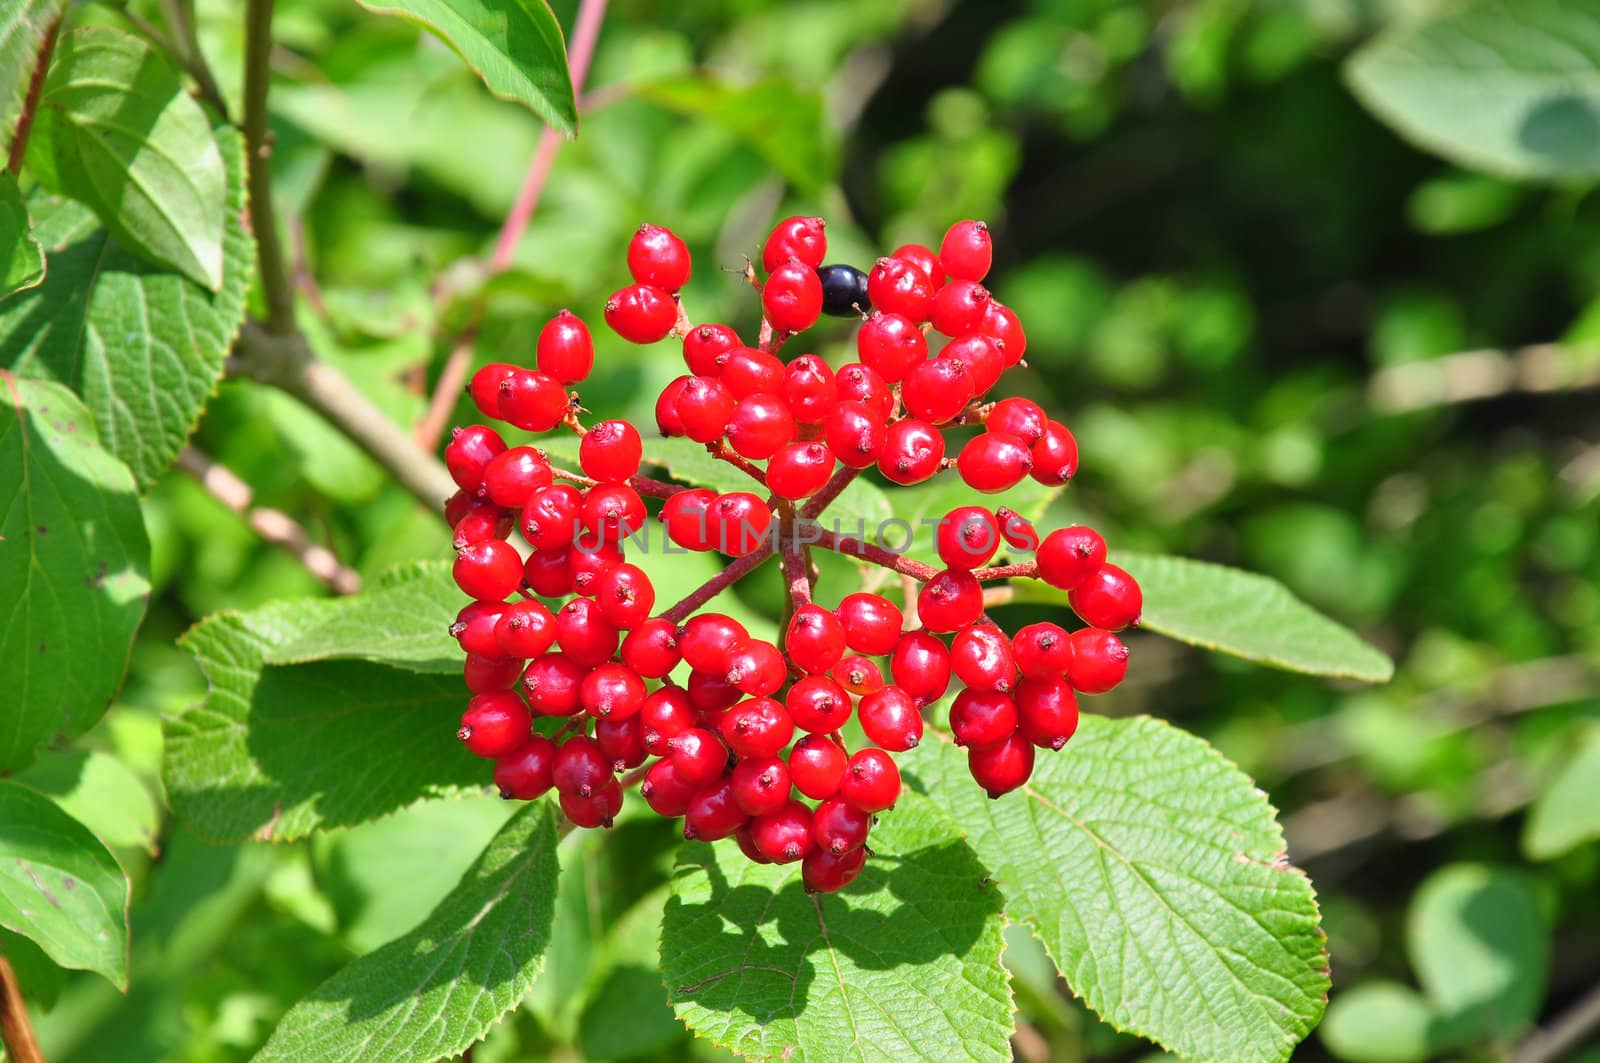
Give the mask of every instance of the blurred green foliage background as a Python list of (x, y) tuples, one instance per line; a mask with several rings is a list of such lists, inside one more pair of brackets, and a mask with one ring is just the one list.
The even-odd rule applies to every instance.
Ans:
[[(488, 300), (478, 356), (525, 361), (544, 318), (567, 305), (598, 325), (604, 297), (624, 282), (623, 246), (641, 220), (670, 225), (692, 244), (698, 270), (684, 298), (694, 319), (753, 325), (757, 308), (736, 273), (778, 215), (804, 211), (829, 218), (830, 260), (863, 263), (904, 241), (934, 242), (953, 219), (988, 218), (998, 241), (992, 287), (1027, 323), (1030, 369), (1010, 386), (1063, 414), (1083, 446), (1083, 469), (1051, 519), (1093, 519), (1119, 545), (1213, 559), (1268, 573), (1386, 648), (1401, 665), (1392, 685), (1370, 690), (1266, 670), (1136, 635), (1129, 681), (1094, 710), (1160, 714), (1208, 737), (1271, 793), (1326, 912), (1335, 987), (1329, 1018), (1297, 1060), (1491, 1060), (1600, 980), (1600, 416), (1592, 388), (1600, 335), (1600, 208), (1587, 186), (1535, 187), (1466, 172), (1411, 148), (1362, 109), (1341, 80), (1341, 60), (1374, 31), (1444, 6), (1427, 0), (828, 0), (610, 4), (578, 139), (562, 150), (514, 269), (489, 281), (471, 261), (486, 253), (540, 135), (534, 117), (488, 96), (454, 55), (413, 29), (338, 0), (280, 0), (275, 92), (278, 187), (308, 274), (312, 342), (397, 417), (419, 418), (428, 385), (476, 299)], [(507, 814), (493, 799), (435, 805), (297, 846), (209, 847), (160, 812), (160, 714), (197, 700), (204, 683), (173, 638), (205, 613), (323, 589), (186, 477), (170, 476), (148, 501), (157, 593), (123, 696), (80, 751), (46, 755), (27, 780), (66, 797), (135, 874), (133, 993), (125, 999), (95, 976), (72, 976), (39, 1024), (50, 1059), (219, 1061), (247, 1058), (283, 1011), (348, 959), (410, 928), (444, 892)], [(550, 974), (474, 1059), (716, 1059), (666, 1011), (651, 956), (669, 838), (653, 824), (630, 823), (605, 839), (573, 839)], [(351, 445), (284, 394), (228, 382), (213, 401), (196, 443), (250, 481), (259, 502), (294, 514), (367, 578), (399, 560), (445, 554), (443, 530)], [(1019, 1060), (1140, 1060), (1150, 1046), (1107, 1029), (1073, 1001), (1025, 933), (1009, 952), (1024, 1020)], [(582, 393), (590, 409), (649, 421), (654, 393), (679, 370), (671, 348), (641, 352), (596, 327), (600, 372)], [(239, 4), (201, 3), (201, 38), (230, 94), (239, 81)], [(1503, 370), (1546, 358), (1587, 373), (1590, 386), (1527, 390)]]

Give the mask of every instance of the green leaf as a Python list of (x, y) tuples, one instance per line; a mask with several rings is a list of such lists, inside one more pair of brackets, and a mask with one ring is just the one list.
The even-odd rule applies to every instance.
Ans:
[(223, 288), (216, 294), (177, 274), (151, 267), (93, 224), (93, 217), (82, 205), (38, 193), (29, 198), (35, 233), (46, 247), (48, 271), (43, 284), (0, 301), (0, 364), (23, 374), (54, 379), (77, 392), (94, 413), (106, 447), (130, 466), (141, 488), (149, 486), (176, 457), (221, 376), (224, 358), (243, 319), (253, 268), (253, 242), (244, 223), (245, 200), (243, 143), (236, 131), (219, 126), (218, 137), (229, 174)]
[(488, 782), (482, 761), (471, 756), (452, 734), (468, 696), (458, 676), (425, 675), (361, 661), (321, 661), (286, 667), (263, 667), (268, 652), (320, 624), (331, 603), (324, 600), (284, 600), (247, 614), (221, 613), (194, 626), (180, 641), (194, 654), (210, 685), (207, 699), (164, 721), (165, 748), (163, 774), (172, 808), (197, 832), (213, 840), (292, 840), (321, 828), (354, 825), (406, 806), (422, 798), (478, 791)]
[(1436, 1045), (1434, 1034), (1435, 1017), (1427, 1002), (1409, 986), (1387, 981), (1369, 981), (1334, 996), (1318, 1035), (1331, 1054), (1350, 1063), (1419, 1063), (1433, 1056)]
[(450, 565), (441, 561), (411, 564), (386, 574), (378, 587), (365, 593), (320, 603), (305, 630), (266, 647), (263, 660), (268, 664), (292, 664), (343, 658), (360, 659), (419, 672), (459, 675), (462, 665), (462, 651), (448, 631), (465, 599), (453, 582)]
[[(660, 930), (670, 889), (665, 885), (638, 902), (610, 926), (595, 966), (598, 975), (589, 979), (592, 990), (585, 998), (577, 1039), (585, 1058), (593, 1060), (661, 1059), (670, 1046), (688, 1036), (668, 1002), (658, 967)], [(627, 1016), (627, 1022), (617, 1022), (619, 1016)]]
[(1409, 140), (1464, 166), (1514, 178), (1579, 179), (1600, 175), (1600, 0), (1485, 0), (1427, 21), (1395, 27), (1357, 51), (1346, 67), (1347, 82), (1362, 103)]
[(1277, 581), (1264, 576), (1214, 564), (1167, 556), (1118, 553), (1113, 559), (1138, 579), (1145, 599), (1140, 627), (1193, 645), (1293, 671), (1380, 683), (1392, 677), (1393, 661), (1350, 630), (1312, 609)]
[(216, 292), (222, 287), (224, 267), (224, 216), (228, 208), (227, 177), (223, 157), (205, 111), (186, 91), (177, 70), (137, 36), (110, 27), (86, 25), (61, 37), (40, 101), (33, 140), (29, 143), (30, 163), (47, 151), (50, 157), (34, 168), (43, 183), (92, 209), (103, 225), (130, 249)]
[(5, 724), (0, 727), (0, 773), (12, 773), (30, 764), (39, 745), (81, 734), (100, 719), (123, 680), (132, 642), (148, 605), (150, 549), (130, 471), (98, 446), (94, 421), (75, 396), (59, 385), (14, 377), (0, 369), (0, 596), (10, 617), (0, 628), (0, 673), (6, 684)]
[(1313, 889), (1305, 875), (1288, 864), (1275, 812), (1252, 781), (1202, 740), (1148, 717), (1114, 720), (1085, 715), (1073, 742), (1060, 754), (1040, 754), (1030, 784), (995, 801), (972, 785), (965, 754), (944, 741), (924, 743), (932, 749), (911, 765), (928, 791), (939, 795), (1005, 893), (1007, 914), (1034, 929), (1074, 992), (1110, 1024), (1156, 1041), (1192, 1063), (1247, 1063), (1285, 1060), (1321, 1017), (1329, 984), (1328, 962)]
[(569, 135), (576, 131), (577, 113), (561, 27), (544, 0), (359, 0), (363, 7), (375, 13), (395, 15), (421, 25), (447, 43), (480, 76), (491, 93), (503, 99), (522, 104), (554, 128)]
[(1004, 940), (1001, 901), (974, 854), (933, 802), (908, 793), (872, 834), (873, 857), (853, 885), (837, 894), (812, 896), (802, 889), (799, 865), (755, 865), (730, 842), (687, 845), (682, 849), (662, 925), (661, 970), (677, 1014), (694, 1032), (744, 1057), (799, 1062), (844, 1059), (1009, 1060), (1013, 1010), (1008, 974), (999, 962)]
[(141, 849), (154, 855), (161, 817), (155, 799), (136, 774), (115, 755), (97, 751), (69, 750), (44, 754), (28, 770), (17, 776), (17, 780), (54, 799), (60, 807), (91, 829), (108, 846)]
[(802, 92), (783, 79), (768, 79), (747, 85), (737, 85), (705, 75), (661, 80), (636, 86), (634, 91), (640, 98), (685, 116), (714, 123), (743, 141), (802, 193), (817, 193), (836, 170), (836, 152), (819, 94)]
[(104, 845), (85, 827), (48, 799), (14, 781), (0, 781), (0, 925), (34, 941), (53, 961), (63, 967), (94, 971), (126, 990), (128, 959), (128, 879)]
[(538, 976), (549, 941), (557, 879), (556, 819), (551, 802), (535, 802), (523, 808), (495, 837), (457, 886), (413, 932), (348, 965), (287, 1012), (255, 1060), (411, 1059), (428, 1060), (457, 1055), (479, 1039), (521, 998)]
[(9, 0), (0, 10), (0, 144), (8, 152), (16, 127), (16, 122), (47, 34), (65, 9), (67, 0)]
[(1504, 1042), (1522, 1034), (1539, 1012), (1544, 996), (1550, 952), (1549, 932), (1531, 884), (1516, 871), (1480, 865), (1456, 864), (1432, 873), (1414, 895), (1407, 917), (1407, 946), (1422, 989), (1442, 1021), (1460, 1040), (1478, 1042), (1488, 1038)]
[(1600, 726), (1587, 728), (1576, 740), (1576, 747), (1567, 761), (1556, 771), (1534, 803), (1525, 822), (1522, 843), (1524, 852), (1530, 859), (1545, 860), (1560, 856), (1580, 844), (1600, 837), (1600, 803), (1595, 796), (1596, 779), (1600, 779)]
[(27, 210), (14, 177), (8, 172), (0, 171), (0, 299), (16, 291), (36, 286), (44, 277), (44, 261), (42, 247), (32, 233)]

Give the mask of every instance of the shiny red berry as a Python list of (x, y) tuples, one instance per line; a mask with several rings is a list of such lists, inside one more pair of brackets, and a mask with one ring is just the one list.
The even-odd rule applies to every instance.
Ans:
[[(668, 675), (682, 658), (677, 646), (677, 626), (666, 618), (657, 617), (644, 620), (632, 626), (623, 640), (619, 651), (621, 662), (645, 678), (661, 679)], [(596, 599), (603, 601), (603, 592)]]
[(870, 748), (859, 750), (849, 759), (840, 790), (840, 797), (861, 811), (871, 813), (890, 808), (898, 798), (901, 787), (901, 777), (892, 757), (885, 750)]
[(591, 598), (572, 598), (557, 612), (555, 624), (556, 640), (562, 652), (579, 665), (590, 668), (609, 660), (616, 652), (620, 635), (619, 629), (604, 618), (598, 605)]
[(947, 569), (930, 578), (920, 589), (917, 599), (918, 618), (929, 631), (950, 632), (973, 623), (983, 612), (983, 597), (981, 584), (970, 572)]
[(769, 273), (775, 271), (789, 259), (794, 258), (814, 269), (822, 265), (826, 252), (827, 245), (824, 220), (819, 217), (805, 217), (795, 216), (780, 221), (769, 234), (763, 249), (763, 269)]
[(499, 398), (499, 407), (503, 418), (518, 428), (532, 432), (547, 432), (561, 424), (569, 412), (569, 398), (564, 386), (552, 376), (540, 371), (518, 369), (502, 381)]
[(700, 613), (687, 619), (680, 628), (678, 642), (683, 658), (692, 669), (708, 672), (724, 668), (727, 655), (734, 647), (749, 637), (744, 626), (729, 616), (716, 613)]
[(914, 748), (920, 743), (923, 733), (923, 722), (916, 699), (900, 687), (891, 685), (861, 698), (857, 711), (858, 719), (868, 740), (881, 748), (894, 752), (901, 752)]
[(697, 724), (698, 713), (691, 704), (686, 693), (681, 687), (663, 686), (647, 696), (639, 713), (642, 743), (651, 755), (664, 756), (668, 753), (668, 740)]
[(745, 759), (735, 766), (731, 776), (734, 800), (746, 815), (757, 817), (774, 813), (788, 804), (791, 790), (790, 772), (787, 763), (778, 757)]
[(957, 468), (962, 481), (975, 490), (991, 494), (1007, 491), (1023, 480), (1032, 469), (1032, 458), (1029, 448), (1017, 437), (1003, 433), (987, 431), (970, 439), (963, 448), (957, 459)]
[(744, 758), (776, 756), (793, 738), (795, 726), (786, 707), (781, 703), (768, 697), (754, 697), (740, 703), (722, 715), (719, 729), (724, 740), (737, 756)]
[(927, 704), (940, 698), (948, 688), (952, 670), (948, 649), (940, 639), (926, 631), (913, 631), (900, 637), (890, 657), (890, 669), (894, 683), (906, 691), (920, 704)]
[(1071, 647), (1066, 630), (1051, 622), (1038, 622), (1024, 627), (1017, 631), (1012, 640), (1014, 658), (1022, 675), (1027, 678), (1049, 678), (1060, 677), (1066, 673), (1072, 656)]
[(895, 249), (891, 256), (909, 262), (917, 267), (936, 285), (944, 283), (946, 275), (941, 263), (932, 249), (920, 244), (905, 244)]
[(840, 401), (861, 403), (875, 419), (887, 421), (894, 408), (895, 400), (889, 383), (880, 373), (868, 366), (858, 363), (852, 363), (841, 367), (835, 377), (837, 395)]
[(996, 384), (1003, 374), (1007, 364), (1002, 344), (990, 337), (975, 332), (953, 340), (941, 351), (939, 357), (960, 363), (966, 370), (972, 383), (973, 397), (981, 397)]
[(880, 595), (867, 592), (854, 592), (844, 597), (834, 611), (843, 628), (846, 645), (856, 653), (877, 656), (891, 652), (899, 641), (904, 623), (902, 611), (893, 603)]
[(836, 459), (846, 466), (857, 469), (867, 468), (877, 461), (888, 438), (887, 419), (878, 417), (865, 404), (854, 401), (841, 401), (826, 416), (824, 422), (824, 436), (827, 444)]
[(495, 626), (494, 634), (501, 650), (508, 656), (525, 659), (540, 657), (549, 650), (555, 639), (556, 627), (554, 614), (540, 601), (529, 599), (515, 602), (505, 607)]
[(1096, 628), (1084, 628), (1069, 635), (1073, 655), (1067, 669), (1067, 679), (1075, 691), (1085, 694), (1105, 693), (1119, 684), (1127, 671), (1128, 651), (1124, 644), (1111, 632)]
[(823, 294), (821, 283), (814, 268), (796, 259), (792, 259), (772, 271), (762, 290), (762, 307), (766, 319), (777, 334), (802, 332), (814, 324), (822, 312)]
[(581, 711), (580, 686), (588, 670), (563, 653), (549, 653), (531, 662), (522, 677), (522, 686), (530, 706), (535, 713), (546, 716), (571, 716)]
[(919, 267), (899, 258), (885, 257), (877, 260), (868, 274), (868, 295), (874, 307), (883, 312), (900, 314), (917, 323), (927, 320), (934, 293), (934, 283)]
[(594, 362), (594, 349), (591, 334), (582, 320), (564, 308), (543, 327), (537, 340), (536, 361), (538, 370), (565, 386), (586, 380), (592, 370)]
[(992, 240), (986, 224), (982, 221), (966, 220), (955, 223), (947, 230), (939, 249), (939, 259), (945, 271), (952, 277), (976, 282), (981, 281), (987, 276), (992, 264)]
[(522, 673), (523, 661), (514, 658), (492, 657), (470, 653), (465, 658), (463, 669), (464, 684), (470, 692), (475, 694), (512, 688), (517, 682)]
[(1025, 332), (1019, 318), (1011, 309), (991, 300), (980, 328), (982, 333), (995, 339), (1001, 343), (1007, 366), (1014, 366), (1024, 358), (1027, 345)]
[(989, 431), (1007, 434), (1016, 437), (1029, 447), (1033, 446), (1043, 435), (1048, 418), (1042, 407), (1027, 398), (1012, 397), (998, 400), (988, 412), (984, 424)]
[(490, 363), (476, 370), (469, 383), (469, 392), (474, 404), (484, 417), (491, 418), (500, 418), (499, 397), (501, 383), (517, 370), (516, 366), (504, 363)]
[(485, 470), (492, 460), (507, 449), (505, 442), (494, 429), (481, 425), (454, 428), (451, 441), (445, 448), (444, 457), (449, 474), (463, 490), (476, 495), (482, 486)]
[(506, 690), (494, 690), (476, 694), (469, 702), (461, 720), (457, 736), (474, 755), (489, 758), (499, 758), (515, 752), (530, 736), (532, 717), (527, 705), (516, 693)]
[(604, 306), (604, 317), (608, 325), (622, 338), (636, 344), (647, 344), (657, 342), (670, 334), (677, 321), (678, 307), (670, 292), (658, 287), (636, 283), (613, 294)]
[(655, 604), (655, 591), (647, 574), (637, 566), (624, 562), (607, 568), (599, 574), (593, 585), (593, 598), (603, 619), (620, 630), (629, 630), (644, 622)]
[(1115, 565), (1106, 563), (1068, 593), (1069, 603), (1077, 614), (1092, 627), (1116, 631), (1137, 623), (1142, 609), (1142, 592), (1136, 580), (1126, 571)]
[(877, 468), (889, 480), (902, 485), (912, 485), (926, 480), (940, 470), (945, 452), (945, 442), (942, 433), (926, 422), (912, 416), (895, 422), (888, 427), (884, 443), (877, 460)]
[(623, 796), (620, 784), (614, 779), (589, 796), (580, 796), (567, 793), (559, 793), (559, 803), (563, 812), (575, 826), (588, 829), (611, 827), (622, 806)]
[(973, 281), (956, 279), (948, 282), (938, 289), (930, 303), (929, 316), (935, 329), (947, 336), (961, 336), (979, 327), (984, 317), (991, 299), (988, 289)]
[(766, 471), (769, 490), (781, 498), (796, 500), (811, 496), (829, 481), (835, 467), (833, 454), (826, 444), (818, 442), (787, 443), (770, 458)]
[(692, 374), (705, 377), (718, 377), (729, 353), (743, 345), (739, 337), (731, 327), (719, 324), (704, 324), (691, 329), (685, 336), (683, 342), (684, 360)]
[(1057, 486), (1068, 482), (1076, 472), (1079, 458), (1077, 444), (1070, 431), (1057, 421), (1048, 421), (1042, 436), (1031, 448), (1032, 468), (1031, 472), (1034, 479), (1043, 484)]
[(640, 792), (651, 809), (659, 815), (669, 818), (684, 815), (698, 788), (681, 778), (672, 760), (662, 759), (651, 766), (640, 786)]
[(523, 562), (515, 548), (503, 540), (489, 539), (462, 549), (458, 554), (453, 566), (452, 573), (457, 586), (470, 597), (486, 601), (502, 601), (516, 590), (522, 583)]
[(1079, 524), (1050, 532), (1038, 547), (1036, 558), (1039, 577), (1054, 587), (1069, 591), (1080, 585), (1104, 565), (1106, 554), (1105, 540), (1091, 528)]
[(814, 841), (820, 850), (838, 856), (860, 849), (865, 842), (872, 824), (872, 814), (841, 798), (831, 798), (822, 801), (813, 814), (812, 831)]
[(766, 541), (772, 525), (772, 512), (763, 500), (747, 492), (734, 492), (719, 496), (708, 510), (708, 528), (711, 544), (720, 552), (734, 556), (743, 556), (755, 550)]
[(1035, 747), (1019, 732), (993, 745), (970, 748), (968, 753), (969, 769), (974, 779), (987, 793), (992, 800), (1024, 785), (1031, 775), (1034, 765)]
[(627, 262), (630, 273), (639, 284), (654, 286), (674, 293), (688, 282), (691, 272), (691, 256), (684, 242), (668, 229), (646, 223), (641, 225), (630, 240), (627, 251)]
[(600, 664), (584, 679), (580, 687), (580, 700), (588, 714), (598, 719), (625, 719), (638, 714), (647, 693), (643, 679), (624, 665), (609, 662)]
[(950, 649), (952, 670), (965, 686), (970, 689), (1009, 691), (1016, 685), (1017, 668), (1011, 641), (994, 623), (981, 622), (961, 629), (953, 637)]
[(858, 696), (868, 694), (884, 687), (883, 675), (877, 664), (867, 657), (847, 656), (829, 673), (848, 693)]
[(569, 546), (581, 528), (582, 494), (574, 487), (567, 484), (553, 484), (535, 491), (524, 506), (519, 524), (525, 538), (535, 550), (552, 551)]
[(814, 894), (836, 892), (845, 888), (857, 877), (864, 866), (867, 854), (865, 847), (859, 847), (839, 857), (821, 850), (814, 850), (805, 857), (802, 863), (802, 881), (806, 891)]
[(718, 497), (712, 490), (701, 488), (676, 492), (662, 503), (661, 515), (667, 535), (672, 542), (683, 548), (696, 551), (706, 551), (714, 548), (715, 544), (710, 532), (710, 509)]
[(460, 610), (448, 631), (464, 651), (494, 658), (522, 656), (506, 650), (497, 636), (498, 625), (510, 607), (501, 602), (473, 600)]
[(1008, 738), (1017, 729), (1018, 719), (1016, 704), (1009, 695), (997, 691), (967, 689), (957, 695), (950, 708), (950, 726), (957, 744), (966, 747), (978, 747), (992, 745)]
[(1021, 733), (1026, 739), (1039, 748), (1058, 750), (1065, 746), (1077, 729), (1079, 717), (1078, 705), (1072, 689), (1066, 679), (1058, 677), (1025, 679), (1019, 685), (1015, 695)]
[(765, 640), (749, 639), (737, 645), (729, 652), (725, 664), (726, 680), (741, 692), (758, 697), (772, 694), (782, 686), (787, 676), (787, 666), (784, 657), (775, 646)]
[(730, 445), (741, 455), (752, 460), (767, 460), (796, 437), (796, 424), (784, 401), (774, 394), (755, 394), (739, 400), (728, 420), (726, 431)]
[(839, 729), (849, 720), (853, 705), (850, 695), (839, 682), (829, 676), (811, 675), (796, 681), (786, 695), (785, 706), (794, 725), (806, 731), (821, 734), (829, 734)]
[(1001, 542), (1000, 525), (995, 515), (985, 508), (977, 506), (963, 506), (950, 510), (940, 522), (936, 531), (935, 542), (939, 557), (948, 568), (968, 570), (983, 566), (995, 555)]
[(805, 736), (796, 742), (789, 755), (788, 764), (792, 783), (803, 795), (814, 800), (824, 800), (835, 795), (842, 781), (848, 758), (842, 747), (827, 735), (813, 733)]
[(873, 369), (890, 383), (900, 382), (911, 369), (927, 360), (928, 346), (925, 336), (915, 323), (903, 315), (878, 311), (873, 313), (857, 333), (857, 351), (861, 363)]
[(916, 366), (908, 372), (902, 384), (901, 396), (908, 412), (913, 416), (934, 424), (942, 424), (953, 419), (964, 410), (974, 394), (973, 382), (964, 364), (954, 359), (940, 357)]
[(665, 386), (656, 400), (654, 412), (658, 432), (664, 437), (673, 437), (685, 435), (686, 431), (683, 420), (677, 409), (678, 400), (691, 377), (687, 376), (680, 376), (675, 378)]
[(847, 648), (845, 627), (836, 614), (815, 604), (807, 603), (794, 611), (785, 634), (784, 647), (789, 658), (804, 671), (815, 674), (827, 673), (839, 660)]
[(619, 773), (642, 765), (648, 754), (643, 744), (643, 732), (639, 715), (635, 714), (621, 718), (610, 716), (598, 719), (595, 724), (594, 737), (602, 752), (611, 760), (613, 771)]
[(684, 814), (685, 822), (684, 837), (691, 840), (715, 841), (734, 835), (750, 818), (739, 807), (734, 797), (733, 786), (730, 780), (723, 780), (696, 792)]
[(822, 359), (812, 354), (804, 354), (790, 361), (785, 368), (780, 393), (796, 422), (803, 425), (821, 424), (838, 403), (838, 391), (834, 372)]
[(516, 446), (496, 455), (484, 469), (483, 489), (488, 498), (498, 506), (521, 509), (535, 492), (552, 484), (553, 480), (551, 467), (541, 452), (530, 446)]
[(761, 856), (774, 863), (790, 863), (807, 857), (813, 850), (815, 845), (812, 833), (812, 811), (802, 803), (789, 800), (782, 808), (755, 819), (750, 833), (754, 847)]
[(726, 353), (720, 376), (723, 384), (739, 399), (758, 393), (777, 394), (782, 390), (786, 369), (785, 365), (776, 357), (764, 351), (740, 346)]
[(727, 762), (727, 752), (720, 738), (708, 730), (694, 726), (671, 737), (667, 743), (669, 757), (679, 778), (690, 785), (699, 787), (708, 785), (722, 777)]
[(638, 431), (631, 423), (621, 420), (600, 421), (590, 428), (581, 439), (579, 447), (580, 466), (586, 475), (601, 482), (622, 482), (637, 473), (642, 459), (642, 440)]
[(553, 766), (557, 748), (551, 740), (539, 735), (532, 735), (518, 748), (497, 760), (493, 772), (493, 779), (502, 799), (535, 800), (553, 788)]

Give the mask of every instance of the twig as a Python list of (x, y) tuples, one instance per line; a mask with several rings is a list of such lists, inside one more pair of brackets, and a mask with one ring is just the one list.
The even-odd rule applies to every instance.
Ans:
[(675, 623), (679, 622), (753, 570), (773, 554), (773, 545), (770, 539), (750, 553), (735, 560), (724, 569), (676, 604), (661, 614), (663, 618)]
[(199, 43), (193, 0), (161, 0), (161, 9), (165, 20), (177, 38), (176, 52), (188, 73), (194, 78), (202, 98), (212, 103), (222, 117), (227, 118), (227, 108), (219, 87), (207, 63)]
[[(634, 475), (626, 483), (642, 496), (665, 499), (689, 488), (676, 484), (664, 482), (640, 475)], [(551, 474), (555, 479), (583, 487), (592, 487), (597, 485), (600, 481), (559, 467), (551, 466)]]
[(245, 34), (243, 128), (247, 149), (247, 178), (252, 226), (257, 248), (261, 284), (267, 311), (266, 327), (280, 336), (294, 332), (294, 295), (279, 236), (271, 180), (268, 98), (271, 70), (273, 0), (248, 0), (245, 15)]
[(1600, 386), (1600, 361), (1591, 352), (1553, 344), (1537, 344), (1508, 351), (1495, 349), (1465, 351), (1428, 361), (1385, 368), (1374, 374), (1368, 385), (1368, 402), (1383, 412), (1402, 412), (1490, 398), (1517, 391), (1540, 393)]
[(319, 318), (326, 318), (329, 312), (310, 265), (303, 220), (297, 216), (292, 216), (286, 220), (291, 243), (291, 267), (294, 284)]
[(789, 596), (788, 614), (812, 602), (813, 586), (805, 549), (796, 534), (794, 508), (792, 503), (781, 503), (779, 532), (781, 565)]
[(1584, 1044), (1591, 1034), (1600, 1029), (1600, 985), (1596, 985), (1575, 1003), (1550, 1023), (1534, 1031), (1515, 1048), (1512, 1058), (1513, 1063), (1553, 1063)]
[(15, 176), (20, 172), (50, 61), (62, 20), (58, 17), (47, 29), (39, 48), (10, 146), (7, 167), (10, 173)]
[(442, 517), (442, 504), (457, 488), (440, 460), (416, 447), (407, 432), (379, 409), (338, 370), (314, 357), (300, 334), (276, 335), (261, 325), (247, 322), (235, 344), (228, 372), (282, 389), (311, 407), (361, 447), (413, 495)]
[(250, 486), (229, 469), (192, 447), (184, 447), (178, 458), (180, 466), (191, 475), (213, 496), (244, 519), (265, 540), (292, 555), (314, 576), (338, 594), (346, 595), (359, 593), (362, 581), (358, 574), (342, 564), (330, 549), (312, 542), (304, 528), (285, 513), (272, 508), (252, 506), (253, 493)]
[(4, 956), (0, 956), (0, 1044), (4, 1045), (9, 1063), (45, 1063), (34, 1035), (19, 985), (12, 967)]
[[(418, 445), (431, 450), (441, 440), (458, 397), (467, 383), (484, 307), (480, 298), (451, 349), (438, 378), (425, 415), (414, 429)], [(512, 207), (503, 222), (490, 259), (488, 275), (492, 277), (508, 268), (533, 216), (563, 139), (559, 133), (547, 126), (543, 129), (534, 155)], [(575, 98), (582, 91), (608, 0), (581, 0), (567, 59)]]
[(704, 445), (711, 456), (735, 467), (762, 486), (766, 486), (766, 474), (751, 462), (730, 448), (727, 443), (721, 440)]

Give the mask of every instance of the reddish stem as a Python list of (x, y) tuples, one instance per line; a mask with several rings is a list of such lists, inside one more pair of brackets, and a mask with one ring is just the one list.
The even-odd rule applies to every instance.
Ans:
[(726, 442), (720, 441), (706, 444), (707, 451), (710, 455), (739, 469), (762, 486), (766, 487), (766, 476), (762, 470), (730, 448)]
[(61, 22), (59, 16), (48, 28), (38, 51), (10, 147), (7, 168), (12, 175), (19, 175), (45, 79)]
[(785, 503), (779, 529), (781, 566), (788, 588), (791, 612), (811, 603), (813, 591), (810, 567), (805, 548), (796, 533), (795, 516), (792, 504)]
[[(812, 532), (815, 545), (877, 564), (924, 583), (939, 573), (939, 569), (858, 539), (816, 527)], [(976, 569), (972, 573), (980, 582), (1021, 578), (1037, 578), (1037, 563), (1032, 561), (1015, 564)]]
[[(643, 496), (665, 499), (689, 488), (637, 475), (629, 478), (628, 485)], [(554, 478), (583, 487), (592, 487), (597, 485), (599, 481), (575, 472), (552, 466), (551, 471)]]
[(680, 622), (697, 609), (745, 576), (773, 554), (773, 546), (770, 539), (751, 553), (735, 560), (723, 570), (669, 609), (659, 615), (663, 618), (675, 623)]

